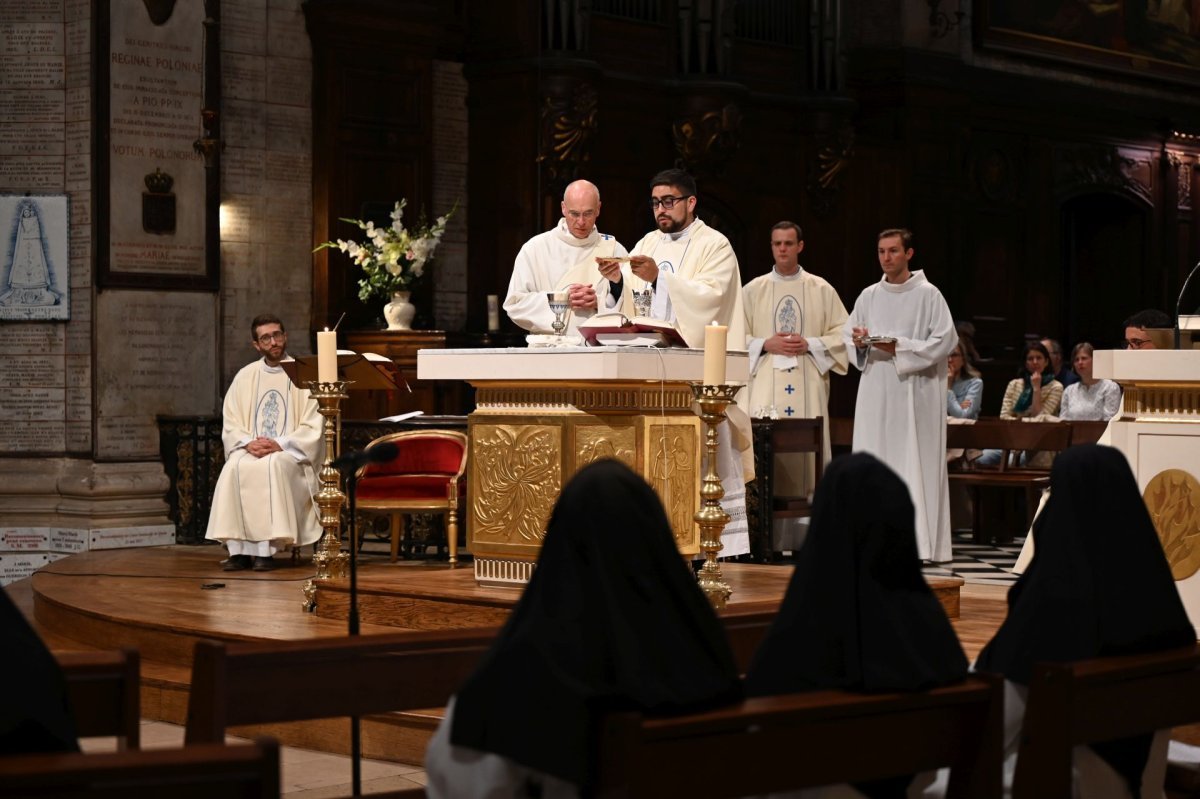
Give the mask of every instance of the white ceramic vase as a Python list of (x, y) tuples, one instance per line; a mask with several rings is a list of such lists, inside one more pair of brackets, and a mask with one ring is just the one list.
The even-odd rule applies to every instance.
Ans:
[(384, 316), (388, 324), (388, 330), (410, 330), (415, 313), (415, 307), (410, 301), (411, 291), (394, 291), (392, 295), (392, 300), (384, 306)]

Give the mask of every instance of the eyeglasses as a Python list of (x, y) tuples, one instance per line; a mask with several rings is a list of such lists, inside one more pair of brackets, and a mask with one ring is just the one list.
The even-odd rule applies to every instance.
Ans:
[(1124, 341), (1126, 348), (1135, 349), (1140, 349), (1154, 346), (1152, 339), (1127, 339)]
[(652, 209), (657, 210), (660, 206), (668, 210), (672, 209), (677, 202), (684, 200), (693, 195), (686, 195), (679, 197), (675, 197), (668, 195), (661, 198), (651, 198), (650, 205)]
[(593, 221), (596, 217), (596, 212), (591, 210), (582, 212), (574, 210), (569, 210), (567, 213), (567, 217), (573, 221), (585, 220), (586, 221)]
[(267, 345), (274, 341), (278, 341), (283, 342), (286, 338), (286, 333), (283, 331), (276, 331), (278, 332), (269, 333), (261, 335), (257, 340), (259, 344)]

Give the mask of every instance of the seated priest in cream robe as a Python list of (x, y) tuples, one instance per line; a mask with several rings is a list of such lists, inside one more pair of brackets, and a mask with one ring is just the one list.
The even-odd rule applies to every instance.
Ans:
[(308, 390), (297, 387), (280, 365), (286, 353), (287, 335), (279, 318), (263, 314), (252, 321), (252, 345), (264, 357), (242, 368), (235, 377), (224, 399), (222, 436), (226, 460), (216, 486), (205, 538), (224, 542), (231, 556), (221, 565), (228, 571), (249, 569), (264, 571), (274, 567), (273, 554), (282, 546), (314, 544), (321, 536), (319, 511), (314, 499), (318, 489), (317, 470), (323, 459), (322, 418)]
[[(823, 464), (830, 461), (828, 405), (830, 371), (844, 375), (849, 368), (842, 332), (848, 313), (831, 284), (801, 267), (797, 260), (804, 247), (801, 228), (793, 222), (781, 221), (772, 228), (771, 244), (775, 265), (772, 271), (751, 281), (743, 288), (751, 378), (746, 405), (754, 417), (785, 418), (823, 418)], [(815, 480), (814, 455), (807, 453), (783, 453), (775, 455), (775, 492), (782, 496), (812, 496)], [(805, 519), (776, 519), (775, 537), (782, 540), (795, 538), (792, 528), (803, 527)]]
[(600, 311), (618, 308), (618, 296), (611, 293), (608, 281), (601, 276), (595, 259), (599, 257), (625, 257), (626, 249), (610, 235), (600, 233), (595, 227), (601, 208), (599, 191), (595, 185), (584, 179), (568, 185), (561, 204), (563, 217), (555, 228), (537, 235), (525, 243), (518, 254), (503, 307), (515, 324), (533, 333), (553, 333), (554, 314), (549, 309), (546, 294), (553, 291), (568, 291), (571, 308), (566, 320), (568, 333), (574, 333), (580, 323)]
[[(738, 348), (745, 339), (745, 318), (742, 305), (741, 279), (737, 258), (727, 238), (695, 216), (697, 186), (693, 178), (683, 170), (668, 169), (651, 179), (651, 208), (657, 227), (634, 246), (627, 273), (611, 262), (601, 266), (613, 285), (619, 285), (625, 272), (629, 284), (619, 297), (626, 316), (636, 316), (632, 293), (651, 292), (650, 317), (673, 323), (691, 348), (704, 348), (704, 327), (711, 323), (728, 326), (728, 341)], [(722, 558), (749, 553), (749, 540), (745, 506), (745, 483), (754, 478), (752, 442), (749, 418), (743, 409), (731, 404), (727, 409), (729, 424), (718, 427), (718, 467), (725, 493), (721, 505), (731, 518), (722, 535)]]

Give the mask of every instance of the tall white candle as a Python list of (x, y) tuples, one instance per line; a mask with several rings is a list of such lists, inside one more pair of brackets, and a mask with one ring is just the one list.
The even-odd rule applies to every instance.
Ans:
[(318, 381), (322, 383), (331, 383), (338, 380), (336, 332), (327, 330), (317, 332), (318, 376)]
[(703, 369), (703, 381), (705, 385), (724, 385), (726, 381), (726, 365), (727, 327), (713, 323), (705, 327), (705, 335)]
[(500, 326), (499, 321), (499, 301), (497, 295), (487, 295), (487, 330), (490, 332), (498, 331)]

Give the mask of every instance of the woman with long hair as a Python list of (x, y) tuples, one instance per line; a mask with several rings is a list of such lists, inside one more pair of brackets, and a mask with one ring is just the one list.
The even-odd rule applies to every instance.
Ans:
[(977, 419), (980, 413), (983, 384), (979, 371), (971, 360), (965, 343), (962, 338), (948, 357), (948, 372), (947, 415), (956, 418)]

